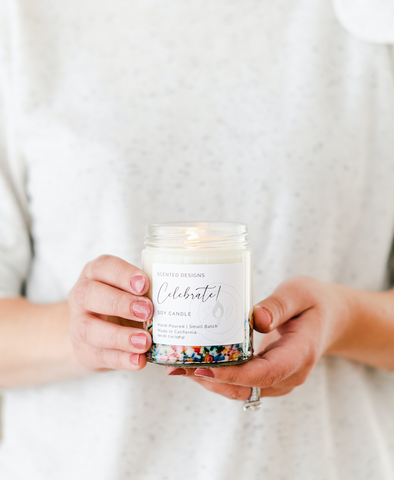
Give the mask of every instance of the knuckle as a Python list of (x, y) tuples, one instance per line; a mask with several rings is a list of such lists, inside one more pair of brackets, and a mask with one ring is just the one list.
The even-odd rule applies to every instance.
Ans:
[(320, 289), (320, 282), (316, 279), (310, 276), (305, 275), (301, 275), (295, 277), (291, 279), (294, 286), (299, 292), (303, 292), (305, 296), (305, 294), (312, 300), (315, 298), (316, 294)]
[(117, 285), (121, 285), (125, 282), (123, 282), (124, 277), (131, 278), (131, 274), (128, 275), (128, 269), (125, 265), (121, 264), (118, 265), (117, 264), (113, 270), (113, 274), (115, 281)]
[(211, 392), (216, 393), (220, 393), (220, 385), (212, 382), (204, 381), (202, 384), (205, 389)]
[(94, 370), (101, 367), (101, 365), (98, 365), (94, 354), (95, 349), (87, 345), (80, 342), (78, 342), (73, 345), (74, 355), (77, 361), (82, 365), (87, 368)]
[(265, 377), (261, 378), (260, 385), (257, 385), (263, 388), (265, 388), (274, 386), (281, 382), (286, 378), (287, 374), (285, 368), (281, 368), (277, 366), (275, 369), (268, 373)]
[(279, 372), (274, 373), (276, 374), (267, 375), (265, 378), (261, 379), (261, 381), (259, 385), (261, 388), (269, 388), (274, 386), (281, 382), (283, 378), (283, 375)]
[(303, 372), (301, 373), (295, 377), (292, 383), (293, 388), (301, 385), (304, 384), (308, 376), (309, 375), (305, 372)]
[(239, 400), (244, 400), (245, 395), (242, 389), (236, 389), (236, 390), (231, 392), (230, 397), (232, 400), (236, 400), (241, 401)]
[(109, 343), (110, 341), (111, 347), (111, 348), (118, 349), (122, 349), (123, 347), (122, 337), (120, 333), (116, 328), (115, 330), (111, 332), (108, 338)]
[(120, 293), (115, 293), (110, 296), (108, 300), (109, 303), (109, 307), (113, 315), (118, 316), (124, 316), (124, 312), (122, 308), (122, 294)]
[(90, 339), (91, 329), (91, 322), (90, 322), (86, 320), (80, 322), (77, 328), (78, 332), (78, 337), (81, 342), (88, 344)]
[(285, 313), (288, 309), (287, 302), (284, 298), (274, 294), (274, 295), (271, 296), (267, 302), (268, 306), (268, 308), (272, 313), (274, 317), (280, 318), (284, 318), (285, 314)]
[(79, 322), (77, 327), (78, 333), (78, 337), (79, 341), (88, 345), (93, 345), (97, 344), (97, 336), (96, 332), (97, 328), (95, 325), (95, 321), (91, 319), (86, 318)]
[(318, 359), (318, 357), (317, 353), (314, 349), (310, 348), (306, 356), (304, 364), (304, 367), (308, 373), (313, 367), (316, 363)]
[(274, 396), (282, 396), (286, 395), (290, 393), (294, 390), (295, 386), (290, 386), (292, 387), (287, 387), (287, 388), (282, 390), (276, 395)]
[(106, 265), (109, 261), (111, 257), (110, 255), (104, 254), (98, 257), (91, 262), (90, 263), (90, 270), (92, 278), (100, 278), (101, 271), (105, 268)]
[(312, 286), (316, 284), (317, 280), (311, 276), (307, 275), (296, 275), (296, 276), (289, 278), (283, 282), (284, 284), (298, 286), (302, 286), (307, 288)]
[(229, 368), (226, 372), (226, 378), (223, 380), (231, 384), (235, 384), (238, 383), (239, 377), (238, 373), (236, 370), (237, 367), (234, 367), (234, 370)]
[(119, 351), (115, 351), (114, 353), (113, 351), (113, 357), (111, 362), (112, 366), (112, 368), (117, 369), (126, 369), (125, 363), (124, 360), (124, 355), (123, 353)]
[(70, 293), (71, 297), (78, 306), (83, 307), (85, 306), (86, 302), (86, 298), (88, 295), (90, 283), (88, 280), (81, 280), (76, 284), (74, 288)]
[(106, 356), (106, 350), (103, 348), (96, 348), (95, 351), (94, 355), (95, 359), (95, 363), (97, 366), (98, 367), (111, 367), (108, 363)]

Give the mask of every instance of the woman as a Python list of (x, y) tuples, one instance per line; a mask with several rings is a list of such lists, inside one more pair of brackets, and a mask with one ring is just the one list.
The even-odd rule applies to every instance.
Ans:
[[(196, 2), (116, 1), (109, 3), (11, 0), (0, 8), (1, 80), (1, 140), (0, 333), (4, 431), (0, 447), (0, 477), (7, 479), (166, 479), (188, 475), (199, 478), (390, 479), (394, 476), (392, 399), (394, 392), (394, 296), (386, 281), (394, 227), (393, 150), (394, 102), (392, 5), (381, 0), (381, 10), (353, 8), (353, 2), (307, 1)], [(256, 331), (267, 333), (252, 362), (238, 367), (188, 372), (194, 383), (180, 377), (187, 372), (147, 365), (145, 355), (151, 340), (140, 324), (153, 310), (147, 297), (148, 279), (138, 267), (146, 223), (200, 219), (248, 222), (255, 264)], [(243, 412), (238, 401), (249, 398), (252, 387), (261, 387), (263, 407), (252, 415)]]

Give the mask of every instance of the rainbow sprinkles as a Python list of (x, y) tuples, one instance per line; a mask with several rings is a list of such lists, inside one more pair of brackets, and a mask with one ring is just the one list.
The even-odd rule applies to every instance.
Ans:
[[(211, 346), (191, 346), (169, 345), (152, 343), (151, 349), (147, 352), (147, 357), (148, 361), (160, 364), (174, 366), (180, 366), (193, 368), (225, 366), (221, 363), (236, 362), (236, 364), (243, 363), (251, 359), (250, 350), (251, 339), (253, 335), (253, 316), (251, 315), (249, 319), (245, 321), (245, 330), (247, 333), (247, 338), (245, 342), (231, 345)], [(146, 327), (150, 334), (153, 335), (153, 324), (152, 319), (147, 322)]]

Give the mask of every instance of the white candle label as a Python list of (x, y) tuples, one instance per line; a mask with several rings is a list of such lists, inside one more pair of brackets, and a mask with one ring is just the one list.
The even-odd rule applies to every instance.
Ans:
[(153, 324), (153, 342), (162, 344), (186, 346), (207, 346), (237, 344), (245, 341), (245, 330), (244, 326), (247, 314), (245, 307), (245, 291), (244, 278), (245, 272), (243, 263), (227, 264), (193, 265), (152, 263), (152, 299), (154, 307)]

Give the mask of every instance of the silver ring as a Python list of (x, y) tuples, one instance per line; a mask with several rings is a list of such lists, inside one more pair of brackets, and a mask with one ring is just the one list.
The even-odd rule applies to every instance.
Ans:
[(261, 406), (260, 396), (261, 394), (260, 388), (256, 387), (252, 387), (251, 390), (251, 394), (247, 401), (243, 402), (242, 407), (244, 411), (254, 411), (258, 410)]

